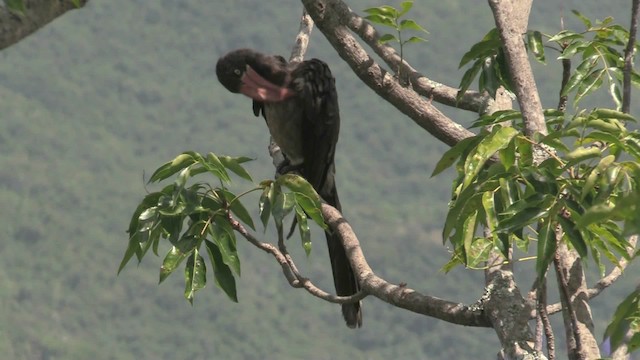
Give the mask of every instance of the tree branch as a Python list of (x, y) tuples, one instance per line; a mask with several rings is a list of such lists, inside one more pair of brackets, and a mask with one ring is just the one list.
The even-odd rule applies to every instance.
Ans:
[(233, 229), (239, 233), (253, 245), (269, 254), (273, 256), (280, 265), (284, 275), (290, 285), (295, 288), (303, 288), (312, 295), (328, 302), (339, 304), (352, 303), (362, 300), (367, 295), (363, 290), (353, 295), (347, 296), (337, 296), (323, 290), (318, 287), (310, 280), (299, 273), (288, 252), (284, 253), (271, 244), (259, 241), (256, 237), (249, 233), (243, 225), (229, 215), (228, 218)]
[(422, 294), (404, 285), (398, 285), (392, 284), (377, 276), (370, 267), (363, 254), (358, 239), (351, 227), (338, 210), (327, 204), (322, 204), (322, 213), (325, 221), (331, 229), (339, 234), (342, 242), (362, 290), (366, 293), (372, 295), (381, 300), (397, 307), (452, 323), (468, 326), (492, 327), (484, 312), (482, 301), (470, 306), (459, 303), (453, 302)]
[(521, 24), (513, 19), (517, 13), (513, 11), (512, 0), (489, 0), (489, 4), (492, 10), (497, 28), (501, 38), (507, 64), (510, 72), (515, 93), (522, 113), (526, 135), (531, 136), (536, 132), (546, 135), (547, 131), (541, 103), (531, 68), (522, 36)]
[[(46, 25), (55, 19), (68, 11), (76, 9), (76, 7), (71, 0), (58, 0), (54, 1), (48, 0), (23, 0), (25, 10), (23, 14), (14, 13), (8, 10), (6, 6), (0, 7), (0, 50), (4, 49), (18, 42)], [(83, 7), (89, 0), (79, 0), (80, 6)]]
[(359, 78), (380, 96), (386, 100), (424, 129), (443, 142), (451, 146), (463, 139), (475, 135), (446, 116), (433, 106), (430, 100), (424, 98), (411, 89), (403, 87), (392, 74), (385, 70), (371, 58), (345, 25), (351, 20), (351, 13), (348, 7), (340, 0), (302, 0), (302, 2), (318, 28), (324, 35), (341, 57), (352, 69)]
[[(409, 81), (414, 91), (421, 95), (443, 104), (461, 109), (467, 110), (478, 113), (483, 109), (489, 97), (481, 94), (476, 91), (467, 91), (459, 101), (455, 100), (459, 89), (447, 86), (430, 79), (418, 72), (404, 59), (401, 63), (401, 59), (394, 48), (388, 45), (379, 43), (380, 37), (375, 28), (366, 20), (354, 12), (347, 8), (348, 13), (345, 13), (341, 22), (355, 33), (392, 69), (400, 69), (401, 73), (405, 74), (409, 74)], [(341, 3), (341, 9), (347, 6)]]
[(629, 39), (625, 49), (624, 58), (623, 85), (622, 113), (630, 113), (631, 95), (631, 73), (633, 65), (632, 59), (633, 59), (638, 22), (640, 10), (639, 0), (632, 0), (631, 21), (629, 32)]

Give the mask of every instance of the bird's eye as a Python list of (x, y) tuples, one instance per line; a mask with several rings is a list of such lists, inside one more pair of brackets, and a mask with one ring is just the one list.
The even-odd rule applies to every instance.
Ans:
[(233, 71), (235, 75), (240, 76), (241, 74), (241, 70), (239, 69), (234, 69)]

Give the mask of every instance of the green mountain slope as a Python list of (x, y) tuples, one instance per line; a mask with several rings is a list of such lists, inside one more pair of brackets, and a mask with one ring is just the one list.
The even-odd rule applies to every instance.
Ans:
[[(268, 138), (263, 121), (252, 116), (250, 100), (227, 93), (215, 80), (215, 60), (228, 50), (244, 46), (287, 55), (298, 27), (300, 4), (287, 1), (153, 1), (92, 1), (86, 8), (68, 14), (0, 55), (0, 205), (0, 352), (6, 359), (254, 359), (265, 358), (298, 359), (474, 358), (484, 353), (488, 359), (498, 350), (498, 341), (490, 330), (458, 327), (393, 308), (374, 299), (366, 299), (364, 328), (355, 332), (344, 327), (338, 306), (331, 306), (287, 285), (274, 261), (240, 240), (243, 274), (239, 284), (239, 304), (232, 303), (212, 284), (198, 294), (192, 307), (182, 297), (182, 278), (178, 273), (158, 287), (159, 259), (148, 258), (138, 267), (131, 263), (118, 278), (115, 273), (126, 245), (128, 219), (145, 190), (143, 176), (184, 150), (254, 156), (255, 160), (249, 167), (257, 179), (272, 177), (273, 171), (266, 149)], [(338, 182), (345, 212), (363, 243), (364, 251), (376, 272), (394, 282), (405, 282), (427, 294), (473, 303), (481, 294), (482, 273), (458, 269), (447, 275), (437, 272), (449, 256), (441, 245), (440, 230), (450, 189), (446, 177), (428, 177), (444, 147), (364, 87), (316, 30), (307, 56), (327, 60), (338, 79), (343, 125), (337, 158)], [(430, 30), (429, 43), (408, 50), (408, 58), (425, 73), (448, 84), (462, 75), (456, 71), (457, 59), (493, 25), (485, 3), (472, 7), (462, 1), (417, 3), (414, 16)], [(328, 290), (333, 286), (322, 235), (307, 260), (294, 239), (291, 248), (304, 271)], [(620, 283), (595, 311), (600, 329), (626, 291)], [(540, 8), (534, 13), (538, 23), (557, 17), (558, 8)], [(588, 15), (604, 17), (611, 6), (589, 14), (585, 0), (575, 5)], [(352, 1), (357, 11), (382, 2)], [(552, 79), (557, 70), (542, 69), (541, 82)], [(468, 123), (474, 116), (443, 109)], [(616, 18), (626, 22), (623, 3)]]

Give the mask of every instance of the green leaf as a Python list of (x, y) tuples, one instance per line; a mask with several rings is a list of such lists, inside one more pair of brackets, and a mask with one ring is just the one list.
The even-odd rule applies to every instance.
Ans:
[(399, 25), (399, 29), (400, 31), (409, 30), (421, 31), (422, 32), (428, 33), (429, 32), (413, 20), (411, 19), (406, 19), (401, 21)]
[(587, 76), (583, 80), (579, 85), (575, 96), (574, 103), (577, 105), (581, 99), (585, 96), (594, 92), (601, 87), (603, 81), (603, 77), (605, 73), (605, 69), (596, 69)]
[(575, 73), (571, 76), (569, 80), (561, 92), (560, 96), (565, 96), (584, 81), (585, 77), (587, 77), (593, 70), (593, 69), (597, 64), (597, 57), (588, 57), (582, 61), (576, 69)]
[(267, 223), (269, 218), (271, 214), (271, 210), (274, 196), (274, 190), (273, 183), (269, 183), (264, 185), (263, 191), (260, 197), (259, 202), (259, 211), (261, 220), (266, 232)]
[(222, 181), (230, 184), (231, 180), (226, 170), (219, 157), (215, 153), (210, 152), (205, 159), (201, 161), (202, 165), (211, 173)]
[(584, 238), (575, 223), (561, 216), (557, 218), (570, 242), (576, 250), (580, 256), (584, 258), (588, 255), (588, 248)]
[(565, 42), (576, 39), (580, 39), (584, 38), (584, 36), (575, 32), (567, 30), (564, 30), (551, 37), (548, 41), (551, 42), (555, 42), (559, 43), (561, 42)]
[(550, 217), (547, 221), (543, 223), (539, 230), (538, 235), (536, 266), (536, 268), (538, 279), (543, 279), (549, 266), (549, 265), (553, 258), (557, 247), (557, 243), (555, 235), (555, 227), (554, 223)]
[(374, 14), (381, 15), (393, 18), (397, 18), (398, 16), (398, 11), (394, 7), (386, 5), (381, 6), (369, 8), (363, 11), (369, 14)]
[(235, 173), (235, 174), (248, 181), (253, 181), (250, 175), (240, 164), (247, 161), (251, 160), (250, 158), (240, 157), (220, 156), (219, 159), (223, 166)]
[(391, 34), (384, 34), (378, 39), (379, 44), (384, 44), (391, 41), (398, 42), (400, 41), (393, 35)]
[(195, 293), (206, 286), (206, 266), (203, 258), (202, 258), (197, 249), (188, 257), (185, 269), (185, 290), (184, 294), (185, 298), (192, 304)]
[(607, 168), (612, 164), (615, 159), (615, 155), (608, 155), (601, 159), (597, 166), (590, 172), (586, 179), (582, 189), (581, 196), (581, 200), (584, 200), (588, 193), (594, 188), (596, 181)]
[(591, 21), (577, 10), (573, 9), (572, 8), (572, 13), (576, 15), (583, 23), (584, 24), (586, 29), (590, 29), (592, 26), (592, 25)]
[(584, 228), (592, 224), (598, 223), (606, 220), (610, 218), (615, 212), (615, 208), (605, 204), (598, 204), (588, 208), (585, 212), (576, 223), (576, 227), (580, 228)]
[(159, 282), (162, 283), (169, 275), (175, 271), (182, 261), (193, 252), (193, 248), (173, 246), (168, 252), (163, 261), (160, 271), (160, 275)]
[(413, 1), (404, 1), (400, 3), (401, 9), (399, 13), (398, 12), (398, 17), (400, 17), (404, 15), (410, 11), (413, 6)]
[(237, 303), (238, 302), (235, 279), (229, 266), (224, 262), (222, 253), (217, 245), (207, 239), (205, 243), (213, 269), (215, 282), (218, 287), (223, 290), (228, 297), (233, 301)]
[(225, 189), (218, 189), (216, 192), (220, 195), (225, 198), (227, 202), (232, 213), (238, 217), (242, 222), (248, 225), (251, 229), (255, 230), (255, 226), (252, 217), (236, 195)]
[(445, 152), (441, 158), (436, 165), (430, 177), (432, 177), (437, 175), (449, 167), (465, 152), (470, 148), (475, 146), (483, 138), (478, 136), (473, 136), (464, 139), (460, 141), (455, 145)]
[(483, 67), (484, 61), (478, 60), (465, 72), (462, 78), (459, 86), (459, 90), (456, 97), (456, 100), (459, 101), (464, 94), (468, 89), (475, 78)]
[(301, 194), (305, 196), (313, 201), (316, 208), (320, 208), (320, 197), (311, 184), (302, 177), (298, 175), (292, 174), (286, 174), (279, 177), (276, 181), (277, 184), (286, 187), (293, 192)]
[(500, 222), (500, 227), (495, 231), (508, 234), (515, 232), (520, 229), (524, 228), (526, 226), (536, 222), (549, 214), (549, 208), (531, 207), (525, 209), (522, 211), (511, 217), (507, 218)]
[(495, 127), (491, 133), (482, 139), (475, 149), (471, 150), (465, 161), (464, 167), (465, 173), (463, 184), (463, 187), (467, 187), (473, 181), (488, 159), (492, 157), (496, 152), (507, 147), (511, 141), (519, 132), (519, 131), (511, 127)]
[(530, 31), (527, 33), (529, 48), (534, 55), (535, 59), (541, 63), (545, 63), (544, 46), (542, 42), (542, 34), (538, 31)]
[(483, 59), (489, 56), (497, 55), (497, 51), (501, 45), (500, 39), (497, 30), (494, 28), (479, 42), (473, 45), (468, 52), (464, 54), (460, 62), (459, 67), (460, 68), (470, 61), (477, 59)]
[(228, 220), (217, 215), (214, 219), (213, 223), (209, 228), (214, 242), (220, 251), (222, 260), (236, 275), (240, 276), (241, 272), (240, 261), (237, 251), (235, 234), (228, 221)]
[(568, 161), (565, 167), (568, 167), (572, 165), (583, 161), (592, 158), (601, 156), (601, 152), (602, 152), (599, 148), (595, 147), (579, 147), (564, 156), (564, 159)]
[(625, 121), (638, 122), (632, 115), (612, 109), (602, 108), (595, 108), (591, 113), (591, 115), (601, 119), (615, 119)]
[(7, 9), (15, 13), (24, 14), (25, 8), (23, 0), (4, 0)]
[(393, 18), (379, 14), (372, 14), (365, 17), (365, 18), (373, 23), (389, 27), (396, 29), (396, 25)]
[(166, 163), (156, 170), (149, 179), (149, 183), (153, 182), (157, 182), (165, 179), (180, 171), (196, 162), (194, 157), (194, 153), (190, 152), (186, 152), (179, 155), (170, 162)]
[[(636, 289), (619, 304), (614, 314), (611, 322), (607, 327), (605, 331), (605, 337), (610, 338), (612, 352), (620, 346), (623, 342), (630, 326), (634, 326), (637, 331), (640, 326), (639, 322), (640, 316), (640, 289)], [(636, 332), (630, 341), (640, 341), (633, 338), (640, 332)]]
[(301, 240), (302, 246), (305, 251), (306, 255), (309, 256), (311, 252), (312, 245), (311, 240), (310, 229), (307, 220), (307, 216), (302, 208), (296, 205), (295, 210), (296, 216), (299, 232), (301, 236)]
[(425, 39), (424, 38), (415, 36), (411, 36), (408, 40), (404, 41), (403, 44), (412, 43), (425, 42), (429, 41)]

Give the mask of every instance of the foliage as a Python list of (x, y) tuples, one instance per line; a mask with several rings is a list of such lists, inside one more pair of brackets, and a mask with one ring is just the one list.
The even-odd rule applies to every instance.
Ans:
[[(244, 157), (218, 156), (212, 152), (204, 156), (192, 151), (182, 153), (156, 170), (148, 182), (159, 182), (177, 174), (176, 180), (159, 191), (148, 194), (137, 207), (131, 219), (128, 231), (130, 235), (128, 246), (119, 268), (119, 273), (134, 255), (140, 263), (150, 248), (157, 257), (161, 238), (170, 242), (171, 247), (164, 258), (160, 271), (160, 283), (173, 273), (185, 259), (185, 298), (192, 303), (196, 292), (205, 287), (207, 270), (205, 261), (201, 254), (202, 244), (208, 253), (216, 285), (224, 291), (231, 300), (238, 302), (235, 277), (240, 275), (240, 261), (237, 249), (235, 232), (240, 230), (235, 224), (234, 216), (255, 231), (255, 226), (250, 214), (240, 200), (244, 196), (258, 189), (262, 191), (259, 203), (260, 218), (266, 229), (269, 218), (273, 218), (280, 233), (286, 215), (294, 210), (303, 246), (308, 255), (312, 249), (308, 216), (320, 226), (325, 227), (320, 210), (320, 198), (311, 185), (300, 176), (289, 174), (281, 176), (275, 181), (267, 180), (239, 195), (232, 193), (225, 185), (231, 182), (230, 171), (246, 181), (253, 180), (242, 164), (251, 159)], [(210, 174), (219, 180), (220, 186), (214, 187), (207, 183), (197, 182), (187, 186), (189, 180), (201, 174)], [(288, 188), (290, 192), (283, 192), (282, 187)]]
[[(610, 339), (612, 350), (617, 349), (623, 342), (627, 342), (628, 348), (628, 352), (630, 353), (640, 348), (640, 286), (626, 298), (617, 308), (612, 321), (605, 331), (605, 336)], [(625, 339), (628, 330), (630, 330), (631, 338)]]
[[(404, 55), (403, 51), (405, 44), (423, 42), (428, 40), (418, 36), (412, 36), (403, 41), (403, 31), (410, 30), (423, 32), (428, 34), (428, 31), (418, 24), (415, 20), (407, 19), (399, 20), (403, 17), (413, 8), (413, 1), (403, 1), (400, 5), (400, 9), (387, 5), (365, 9), (364, 11), (369, 14), (365, 18), (372, 22), (396, 30), (396, 35), (388, 33), (383, 34), (378, 41), (382, 45), (390, 42), (397, 42), (400, 47), (400, 55), (401, 63), (404, 59)], [(399, 77), (400, 70), (398, 69), (397, 73)]]
[[(607, 79), (609, 95), (615, 103), (617, 111), (621, 108), (621, 90), (623, 78), (624, 56), (624, 49), (629, 39), (629, 31), (620, 25), (612, 23), (614, 18), (608, 17), (601, 21), (593, 22), (578, 11), (573, 12), (586, 28), (583, 32), (564, 30), (554, 35), (543, 34), (535, 30), (528, 31), (526, 38), (528, 49), (540, 63), (546, 63), (545, 46), (560, 53), (559, 60), (581, 57), (578, 66), (561, 92), (561, 97), (575, 91), (574, 102), (575, 107), (588, 94), (595, 92)], [(460, 83), (459, 97), (467, 90), (475, 78), (480, 74), (478, 87), (480, 91), (486, 90), (493, 98), (500, 85), (511, 92), (510, 77), (497, 31), (495, 27), (479, 42), (463, 55), (459, 66), (462, 67), (473, 60), (471, 67), (465, 72)], [(631, 82), (636, 86), (640, 86), (640, 75), (635, 71), (631, 71)], [(543, 45), (543, 37), (547, 39), (548, 45)]]

